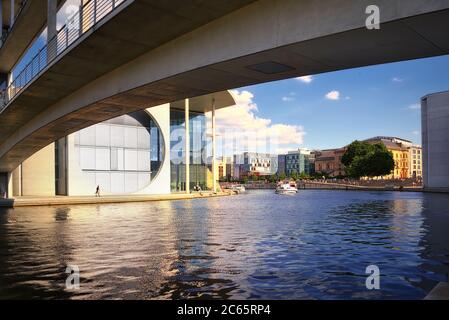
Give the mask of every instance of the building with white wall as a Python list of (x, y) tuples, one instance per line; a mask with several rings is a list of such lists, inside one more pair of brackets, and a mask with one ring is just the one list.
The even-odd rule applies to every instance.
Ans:
[(442, 191), (449, 192), (449, 101), (449, 91), (430, 94), (422, 98), (421, 104), (422, 120), (423, 169), (423, 179), (424, 189), (428, 191)]
[[(236, 103), (230, 92), (225, 91), (217, 93), (198, 97), (146, 109), (111, 119), (80, 130), (47, 146), (22, 163), (13, 173), (9, 181), (13, 196), (93, 196), (98, 185), (101, 195), (147, 195), (168, 194), (174, 192), (189, 192), (199, 185), (204, 190), (217, 188), (213, 178), (213, 165), (207, 162), (214, 159), (207, 156), (215, 151), (215, 138), (206, 134), (208, 125), (215, 125), (215, 109), (231, 106)], [(205, 113), (212, 111), (212, 123), (207, 123)]]

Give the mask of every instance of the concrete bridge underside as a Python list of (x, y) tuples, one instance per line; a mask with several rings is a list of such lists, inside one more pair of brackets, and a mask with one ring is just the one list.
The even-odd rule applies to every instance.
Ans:
[(365, 27), (365, 8), (372, 3), (366, 0), (355, 1), (337, 0), (322, 1), (312, 0), (207, 1), (190, 4), (178, 0), (179, 5), (151, 0), (132, 1), (127, 0), (121, 8), (75, 42), (69, 50), (11, 101), (7, 108), (0, 116), (0, 172), (10, 172), (27, 158), (50, 143), (77, 130), (119, 115), (173, 101), (242, 86), (293, 77), (383, 63), (449, 54), (449, 0), (422, 1), (418, 0), (377, 0), (381, 13), (381, 29), (369, 31)]

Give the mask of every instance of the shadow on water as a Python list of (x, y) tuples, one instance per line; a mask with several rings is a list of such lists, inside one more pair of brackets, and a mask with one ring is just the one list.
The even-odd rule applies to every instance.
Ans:
[(441, 194), (430, 194), (424, 197), (422, 214), (423, 220), (423, 228), (425, 231), (419, 242), (421, 250), (420, 254), (422, 259), (419, 269), (425, 276), (415, 283), (419, 287), (428, 292), (434, 288), (438, 282), (449, 282), (449, 196)]
[[(449, 268), (449, 196), (415, 193), (338, 192), (306, 190), (293, 197), (280, 197), (269, 191), (256, 191), (230, 198), (220, 198), (167, 202), (132, 204), (0, 209), (0, 298), (89, 299), (337, 299), (421, 299), (440, 281), (445, 281)], [(381, 273), (381, 291), (368, 291), (365, 286), (366, 267), (373, 264), (379, 266)], [(78, 266), (81, 272), (81, 289), (74, 292), (65, 288), (66, 266)]]
[[(65, 273), (70, 254), (71, 248), (66, 242), (65, 233), (61, 231), (63, 227), (49, 229), (41, 224), (51, 223), (51, 217), (55, 221), (63, 221), (68, 219), (70, 208), (52, 208), (47, 207), (39, 209), (39, 215), (43, 218), (32, 220), (25, 217), (16, 216), (14, 209), (5, 209), (4, 212), (0, 211), (0, 275), (0, 299), (70, 299), (74, 294), (65, 290), (65, 281), (67, 277)], [(40, 232), (43, 228), (49, 231), (44, 242)], [(55, 245), (48, 245), (47, 239), (52, 239)], [(19, 215), (21, 210), (17, 210)]]

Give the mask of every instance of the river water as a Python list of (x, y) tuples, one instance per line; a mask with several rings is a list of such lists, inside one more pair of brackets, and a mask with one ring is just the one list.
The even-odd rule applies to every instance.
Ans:
[[(279, 196), (270, 191), (251, 191), (244, 195), (207, 199), (109, 205), (88, 205), (64, 207), (48, 207), (0, 209), (0, 298), (47, 299), (190, 299), (198, 298), (248, 299), (421, 299), (440, 281), (446, 281), (449, 270), (449, 195), (397, 192), (320, 191), (305, 190), (294, 196)], [(365, 268), (374, 264), (380, 268), (380, 290), (367, 290), (365, 283), (367, 276)], [(66, 288), (66, 266), (77, 266), (80, 271), (80, 288), (76, 290)]]

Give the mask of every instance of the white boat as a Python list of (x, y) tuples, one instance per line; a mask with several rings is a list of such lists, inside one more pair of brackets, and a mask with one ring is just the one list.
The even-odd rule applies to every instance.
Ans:
[(239, 194), (240, 193), (246, 192), (246, 188), (242, 185), (235, 185), (231, 187), (231, 190)]
[(282, 183), (278, 185), (275, 192), (276, 194), (285, 195), (293, 195), (298, 193), (298, 190), (294, 184), (290, 183)]

